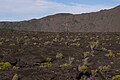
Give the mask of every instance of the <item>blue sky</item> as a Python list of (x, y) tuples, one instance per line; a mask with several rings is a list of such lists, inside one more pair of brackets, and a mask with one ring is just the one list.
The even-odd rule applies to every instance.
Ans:
[(120, 5), (120, 0), (0, 0), (0, 21), (8, 21), (13, 20), (11, 21), (27, 20), (35, 18), (37, 18), (37, 19), (45, 16), (54, 14), (59, 13), (69, 13), (78, 14), (85, 13), (94, 12), (98, 11), (102, 9), (109, 9), (114, 7), (118, 5)]
[(104, 5), (112, 5), (110, 6), (114, 5), (119, 4), (120, 0), (51, 0), (49, 1), (59, 2), (66, 3), (64, 4), (76, 3), (90, 5), (97, 5), (95, 4)]

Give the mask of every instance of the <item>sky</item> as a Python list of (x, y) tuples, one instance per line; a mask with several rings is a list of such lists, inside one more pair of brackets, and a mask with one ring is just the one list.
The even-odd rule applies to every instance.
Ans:
[(34, 18), (38, 19), (46, 16), (55, 14), (60, 13), (67, 13), (78, 14), (85, 13), (94, 12), (105, 9), (109, 9), (114, 7), (120, 5), (120, 0), (0, 0), (0, 21), (21, 21), (23, 20), (36, 19)]

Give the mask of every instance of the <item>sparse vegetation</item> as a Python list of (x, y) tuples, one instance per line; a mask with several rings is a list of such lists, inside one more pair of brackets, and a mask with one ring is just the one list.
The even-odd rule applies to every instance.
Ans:
[(0, 70), (4, 70), (5, 68), (13, 66), (8, 62), (0, 62)]
[(112, 77), (112, 80), (120, 80), (120, 75), (116, 75)]
[(61, 59), (65, 56), (61, 53), (57, 53), (56, 57), (57, 59)]
[(105, 66), (99, 66), (98, 69), (101, 70), (110, 70), (111, 68), (111, 66), (109, 65)]
[(19, 78), (18, 79), (18, 74), (14, 74), (13, 78), (11, 79), (14, 80), (18, 80)]
[[(2, 77), (0, 77), (1, 79), (11, 79), (12, 76), (7, 74), (10, 74), (14, 72), (18, 72), (20, 76), (20, 78), (24, 79), (28, 78), (35, 79), (40, 79), (49, 80), (54, 78), (56, 80), (60, 79), (65, 80), (72, 80), (76, 79), (76, 76), (80, 77), (76, 80), (88, 79), (95, 80), (103, 79), (104, 80), (115, 80), (115, 76), (117, 80), (117, 77), (119, 77), (115, 75), (120, 73), (119, 64), (119, 55), (120, 51), (119, 48), (119, 44), (118, 42), (120, 38), (119, 33), (112, 34), (110, 33), (59, 33), (55, 33), (35, 32), (29, 32), (21, 31), (23, 32), (17, 31), (8, 31), (8, 33), (4, 34), (3, 33), (5, 32), (0, 31), (0, 42), (2, 42), (0, 46), (0, 61), (1, 61), (0, 65), (0, 69), (1, 69), (0, 73)], [(14, 63), (14, 62), (17, 64), (13, 66), (13, 65), (9, 64), (9, 62)], [(7, 75), (6, 78), (2, 75)], [(79, 74), (83, 76), (81, 78), (79, 75)], [(16, 61), (14, 61), (15, 57)], [(94, 56), (91, 55), (95, 54), (94, 55)], [(5, 62), (8, 61), (8, 63)], [(91, 49), (90, 47), (91, 44)]]
[(40, 66), (40, 67), (45, 68), (51, 68), (53, 65), (50, 63), (42, 63)]
[(49, 63), (54, 59), (51, 58), (46, 58), (46, 62)]
[(60, 65), (60, 67), (71, 67), (72, 65), (67, 63), (63, 63), (65, 64)]
[(97, 41), (93, 41), (89, 42), (90, 47), (93, 52), (94, 48), (97, 48), (99, 43), (98, 39)]
[(86, 65), (80, 66), (79, 64), (78, 68), (78, 72), (79, 71), (84, 73), (88, 71), (88, 66)]
[(112, 51), (113, 50), (108, 50), (108, 53), (105, 55), (108, 57), (114, 57), (115, 56)]
[(92, 74), (93, 75), (97, 75), (97, 69), (95, 70), (91, 70)]

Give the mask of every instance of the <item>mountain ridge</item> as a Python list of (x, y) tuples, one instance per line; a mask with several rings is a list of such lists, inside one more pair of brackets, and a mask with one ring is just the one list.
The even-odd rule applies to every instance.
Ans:
[(37, 31), (52, 32), (120, 32), (120, 5), (116, 7), (111, 9), (98, 11), (98, 12), (87, 13), (79, 14), (62, 13), (61, 13), (53, 15), (51, 15), (38, 19), (34, 19), (25, 21), (15, 22), (0, 22), (0, 28), (10, 29), (17, 30), (33, 31)]

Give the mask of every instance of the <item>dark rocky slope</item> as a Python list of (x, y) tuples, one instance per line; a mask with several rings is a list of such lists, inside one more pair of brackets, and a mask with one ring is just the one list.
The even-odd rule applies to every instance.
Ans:
[[(118, 33), (94, 33), (96, 32), (90, 33), (84, 33), (78, 32), (68, 33), (64, 32), (58, 33), (40, 32), (28, 31), (20, 31), (10, 30), (0, 29), (0, 80), (120, 80), (119, 75), (120, 77), (120, 32)], [(12, 66), (5, 66), (5, 69), (2, 62), (7, 63), (5, 62), (9, 62)], [(16, 74), (17, 74), (19, 79), (12, 79), (12, 77)], [(86, 64), (87, 64), (89, 69), (85, 68)], [(116, 76), (119, 78), (115, 77), (118, 79), (111, 79)], [(92, 48), (91, 49), (91, 45), (96, 45)], [(81, 67), (82, 71), (79, 69)], [(99, 72), (97, 71), (95, 70), (99, 70)]]
[(98, 12), (89, 13), (83, 14), (72, 14), (62, 13), (54, 15), (52, 15), (39, 19), (35, 19), (27, 21), (15, 22), (0, 22), (0, 28), (5, 28), (9, 29), (22, 30), (33, 31), (37, 31), (54, 32), (66, 32), (64, 31), (73, 32), (120, 32), (120, 6), (117, 6), (117, 7), (107, 10), (102, 10)]

